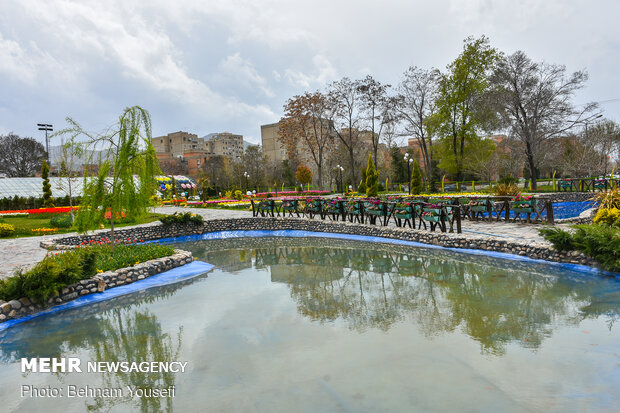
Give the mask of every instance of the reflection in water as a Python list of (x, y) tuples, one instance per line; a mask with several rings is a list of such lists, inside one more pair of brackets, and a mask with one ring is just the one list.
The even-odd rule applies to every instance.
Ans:
[[(620, 312), (620, 280), (576, 273), (550, 265), (525, 263), (428, 249), (337, 240), (262, 238), (207, 241), (181, 244), (196, 256), (217, 266), (209, 276), (138, 293), (32, 321), (0, 333), (0, 398), (3, 411), (104, 411), (300, 411), (454, 411), (466, 406), (474, 410), (501, 411), (617, 411), (618, 346), (613, 328)], [(18, 362), (21, 357), (78, 357), (83, 361), (188, 361), (189, 367), (185, 374), (33, 374), (22, 378)], [(16, 389), (25, 384), (57, 386), (67, 384), (107, 387), (177, 388), (176, 398), (61, 399), (57, 400), (22, 398)]]
[[(35, 320), (17, 328), (6, 330), (0, 334), (0, 362), (15, 362), (21, 358), (48, 357), (60, 358), (72, 353), (81, 353), (83, 362), (90, 361), (120, 362), (125, 361), (177, 361), (182, 342), (183, 330), (180, 326), (174, 335), (163, 332), (158, 318), (143, 305), (171, 298), (178, 289), (194, 281), (194, 279), (173, 285), (156, 288), (156, 294), (141, 293), (134, 295), (119, 297), (105, 302), (94, 304), (77, 312), (67, 312), (61, 317), (53, 317)], [(121, 372), (113, 373), (105, 372), (100, 375), (101, 383), (94, 386), (101, 388), (121, 388), (125, 389), (129, 386), (136, 389), (169, 388), (175, 384), (175, 374), (168, 372), (145, 373), (133, 372)], [(125, 390), (122, 398), (112, 398), (96, 397), (90, 402), (86, 401), (86, 406), (89, 411), (108, 411), (115, 405), (133, 405), (142, 412), (160, 411), (173, 412), (172, 399), (144, 396), (132, 399), (130, 393)], [(64, 373), (57, 373), (58, 378), (62, 381)]]
[(460, 329), (480, 344), (482, 351), (491, 354), (504, 354), (508, 342), (518, 342), (523, 347), (537, 348), (557, 325), (576, 325), (585, 318), (606, 315), (610, 330), (620, 311), (620, 304), (618, 300), (619, 284), (616, 280), (582, 275), (544, 264), (529, 264), (477, 256), (474, 261), (470, 256), (446, 251), (329, 240), (329, 247), (322, 246), (326, 241), (315, 239), (277, 239), (261, 238), (248, 247), (249, 240), (219, 240), (196, 243), (190, 248), (195, 256), (232, 272), (253, 265), (257, 268), (269, 268), (272, 282), (287, 284), (300, 314), (321, 322), (343, 319), (351, 329), (362, 331), (369, 328), (377, 328), (386, 331), (396, 322), (413, 319), (427, 336)]

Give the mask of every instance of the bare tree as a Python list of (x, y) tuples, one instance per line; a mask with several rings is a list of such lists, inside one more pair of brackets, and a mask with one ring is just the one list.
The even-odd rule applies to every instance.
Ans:
[(30, 137), (22, 138), (10, 132), (9, 134), (0, 136), (0, 172), (12, 177), (21, 177), (32, 176), (41, 169), (41, 164), (42, 160), (45, 156), (45, 151), (42, 144)]
[(397, 94), (393, 100), (393, 109), (406, 135), (414, 137), (418, 143), (423, 157), (425, 177), (428, 183), (432, 178), (433, 152), (433, 137), (429, 127), (429, 121), (437, 110), (436, 104), (438, 89), (439, 72), (435, 69), (427, 70), (412, 66), (405, 71), (403, 79), (398, 86)]
[(328, 96), (318, 92), (309, 93), (289, 99), (284, 107), (284, 118), (280, 120), (279, 138), (288, 152), (289, 158), (299, 159), (298, 148), (308, 155), (316, 167), (318, 174), (318, 184), (321, 188), (323, 184), (323, 165), (329, 144), (333, 142), (333, 123), (329, 120), (332, 118), (331, 107)]
[(391, 85), (383, 84), (375, 80), (372, 76), (368, 75), (363, 79), (358, 81), (357, 90), (359, 92), (361, 100), (361, 108), (364, 113), (364, 119), (370, 124), (372, 145), (375, 168), (378, 169), (378, 148), (383, 130), (387, 124), (393, 123), (387, 92)]
[[(531, 177), (535, 178), (541, 152), (541, 144), (551, 138), (565, 132), (576, 124), (586, 119), (589, 112), (595, 108), (594, 104), (586, 105), (582, 110), (576, 110), (571, 101), (575, 91), (582, 88), (588, 77), (586, 71), (578, 71), (567, 77), (565, 66), (534, 62), (521, 51), (500, 59), (492, 80), (496, 88), (496, 102), (500, 115), (515, 137), (523, 142), (527, 164)], [(536, 190), (536, 180), (532, 179), (532, 189)]]
[(359, 82), (350, 80), (346, 77), (338, 81), (332, 83), (329, 88), (329, 95), (336, 135), (347, 151), (348, 157), (350, 179), (354, 186), (356, 182), (356, 169), (355, 154), (356, 150), (359, 146), (360, 137), (359, 130), (360, 115), (359, 111), (361, 102), (359, 87)]
[(620, 127), (616, 122), (609, 120), (603, 120), (595, 124), (587, 133), (586, 139), (592, 142), (594, 146), (600, 153), (603, 157), (603, 163), (602, 174), (605, 176), (612, 166), (617, 161), (620, 154)]

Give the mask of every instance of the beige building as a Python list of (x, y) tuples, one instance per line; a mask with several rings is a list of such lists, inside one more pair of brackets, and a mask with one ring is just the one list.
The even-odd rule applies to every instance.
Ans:
[(167, 154), (173, 157), (183, 156), (185, 152), (200, 150), (206, 150), (204, 143), (204, 139), (198, 137), (197, 135), (188, 133), (189, 132), (178, 131), (167, 135), (153, 138), (153, 144), (155, 151), (159, 154)]
[(229, 132), (215, 133), (200, 138), (196, 135), (181, 131), (153, 138), (153, 145), (156, 152), (162, 168), (165, 172), (175, 171), (173, 174), (180, 174), (176, 171), (183, 171), (191, 176), (198, 174), (212, 156), (223, 156), (233, 161), (237, 161), (241, 159), (244, 151), (244, 144), (242, 135), (233, 134)]
[(244, 150), (243, 136), (241, 135), (233, 134), (229, 132), (223, 132), (219, 133), (207, 135), (208, 140), (205, 140), (205, 146), (206, 144), (211, 154), (227, 156), (234, 160), (240, 159), (242, 157)]
[(279, 122), (265, 125), (261, 125), (261, 139), (263, 151), (267, 158), (271, 162), (281, 162), (284, 160), (288, 159), (288, 157), (285, 149), (280, 142), (278, 138)]

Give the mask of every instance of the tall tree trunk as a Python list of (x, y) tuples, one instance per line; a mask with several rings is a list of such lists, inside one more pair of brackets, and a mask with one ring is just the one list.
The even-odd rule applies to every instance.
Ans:
[(536, 191), (537, 189), (536, 174), (536, 168), (535, 163), (534, 156), (532, 151), (530, 142), (526, 142), (526, 155), (530, 172), (530, 178), (532, 185), (532, 191)]
[(353, 146), (352, 145), (348, 148), (349, 150), (350, 166), (351, 170), (350, 174), (351, 178), (351, 186), (352, 184), (354, 190), (358, 190), (357, 189), (358, 186), (356, 181), (355, 166), (355, 162)]

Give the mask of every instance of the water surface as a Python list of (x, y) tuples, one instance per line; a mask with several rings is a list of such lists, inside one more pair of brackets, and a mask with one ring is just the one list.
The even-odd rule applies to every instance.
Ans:
[[(252, 238), (192, 242), (179, 245), (217, 268), (200, 278), (37, 320), (6, 330), (0, 337), (0, 398), (6, 411), (153, 411), (373, 411), (396, 412), (425, 411), (617, 411), (620, 404), (620, 342), (617, 323), (620, 312), (620, 283), (615, 279), (568, 271), (552, 265), (518, 262), (439, 250), (328, 239)], [(21, 357), (72, 357), (87, 361), (188, 360), (188, 371), (181, 374), (123, 374), (79, 373), (21, 375), (18, 362)], [(42, 386), (90, 385), (94, 387), (176, 387), (176, 398), (106, 398), (44, 399), (18, 397), (22, 384)]]

